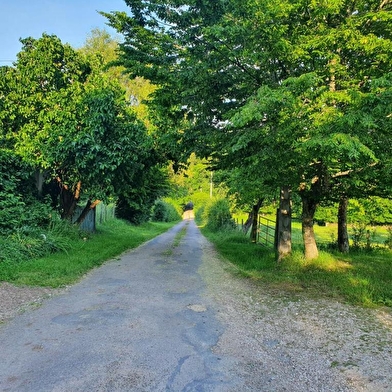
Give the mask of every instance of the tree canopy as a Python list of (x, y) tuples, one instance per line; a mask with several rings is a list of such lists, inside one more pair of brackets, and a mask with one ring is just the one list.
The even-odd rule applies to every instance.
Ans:
[(287, 186), (300, 195), (303, 203), (303, 225), (306, 257), (317, 257), (317, 249), (312, 231), (313, 217), (318, 204), (327, 199), (385, 192), (390, 185), (391, 149), (390, 139), (391, 121), (390, 108), (392, 47), (391, 36), (392, 16), (391, 3), (384, 1), (362, 1), (354, 2), (330, 0), (322, 3), (261, 0), (204, 1), (126, 0), (132, 14), (116, 13), (106, 14), (110, 22), (124, 37), (120, 58), (129, 75), (146, 77), (158, 86), (150, 103), (155, 113), (156, 124), (162, 132), (180, 154), (192, 150), (211, 159), (216, 167), (241, 172), (244, 181), (258, 179), (258, 189), (261, 195), (273, 187)]
[(77, 219), (83, 219), (84, 214), (100, 200), (106, 200), (124, 193), (125, 183), (129, 188), (160, 161), (154, 151), (153, 141), (142, 121), (138, 119), (132, 108), (125, 100), (125, 92), (117, 80), (104, 72), (89, 59), (66, 44), (62, 44), (58, 37), (44, 34), (40, 39), (27, 38), (21, 41), (23, 46), (14, 67), (3, 68), (0, 94), (3, 98), (0, 110), (1, 128), (1, 138), (7, 148), (37, 170), (40, 176), (52, 181), (51, 193), (55, 202), (59, 201), (63, 218), (73, 218), (76, 204), (83, 200), (86, 204), (85, 212)]

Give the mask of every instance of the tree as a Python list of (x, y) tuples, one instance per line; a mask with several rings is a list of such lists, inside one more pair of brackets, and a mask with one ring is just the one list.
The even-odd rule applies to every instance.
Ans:
[(388, 180), (376, 174), (384, 167), (391, 167), (380, 162), (391, 153), (386, 144), (383, 150), (377, 147), (378, 134), (369, 130), (382, 122), (388, 134), (390, 118), (379, 112), (372, 121), (359, 109), (366, 100), (365, 96), (374, 81), (385, 76), (391, 70), (391, 5), (387, 2), (366, 2), (326, 1), (322, 5), (301, 1), (295, 3), (248, 0), (182, 2), (128, 0), (133, 17), (118, 12), (107, 15), (111, 24), (126, 37), (121, 47), (123, 64), (132, 75), (142, 75), (158, 86), (151, 104), (155, 111), (157, 125), (163, 131), (170, 129), (170, 136), (178, 139), (183, 149), (196, 149), (201, 155), (210, 156), (223, 168), (239, 168), (259, 173), (260, 192), (269, 185), (288, 187), (301, 196), (303, 208), (302, 219), (306, 258), (316, 258), (318, 253), (313, 230), (314, 215), (319, 202), (351, 192), (348, 197), (360, 189), (359, 185), (365, 176), (372, 174), (378, 181), (365, 189), (369, 193), (385, 188)]
[(67, 45), (63, 45), (57, 37), (44, 34), (40, 39), (29, 38), (22, 41), (23, 47), (14, 68), (6, 70), (7, 80), (13, 79), (14, 83), (7, 84), (2, 90), (9, 89), (5, 95), (5, 106), (13, 109), (8, 113), (1, 112), (3, 136), (20, 156), (51, 179), (57, 191), (52, 193), (55, 198), (59, 198), (62, 217), (68, 219), (73, 217), (76, 205), (80, 201), (85, 201), (85, 209), (76, 220), (80, 223), (89, 209), (93, 208), (101, 200), (105, 200), (115, 195), (115, 191), (119, 188), (115, 181), (121, 181), (121, 186), (129, 185), (145, 166), (156, 161), (152, 152), (152, 142), (143, 124), (126, 104), (123, 91), (117, 82), (91, 67), (87, 60)]
[(148, 128), (152, 128), (149, 120), (147, 107), (144, 103), (155, 88), (149, 81), (141, 77), (129, 78), (125, 71), (125, 67), (116, 65), (118, 58), (119, 37), (113, 37), (105, 30), (97, 29), (93, 29), (87, 38), (83, 47), (78, 50), (87, 56), (91, 64), (98, 70), (104, 73), (109, 79), (118, 81), (125, 92), (125, 98), (129, 105), (133, 108), (139, 119), (143, 121)]
[[(116, 184), (126, 184), (123, 186), (116, 186), (116, 192), (119, 196), (119, 201), (117, 211), (118, 216), (136, 223), (146, 220), (156, 199), (168, 191), (167, 184), (167, 178), (163, 171), (166, 161), (164, 155), (157, 152), (160, 148), (154, 135), (154, 128), (150, 122), (146, 101), (155, 88), (149, 81), (141, 77), (129, 78), (123, 66), (116, 65), (117, 61), (119, 41), (117, 37), (112, 37), (106, 30), (93, 29), (80, 51), (87, 55), (94, 67), (95, 72), (102, 73), (110, 80), (117, 82), (122, 88), (125, 93), (126, 104), (136, 116), (138, 120), (142, 121), (147, 129), (148, 137), (143, 143), (143, 137), (139, 138), (140, 144), (145, 152), (142, 165), (138, 168), (133, 181), (130, 183), (126, 175), (120, 174), (121, 179), (116, 180)], [(138, 153), (142, 154), (141, 148)]]
[[(125, 35), (125, 42), (119, 47), (123, 50), (122, 63), (132, 76), (142, 75), (158, 86), (149, 105), (153, 109), (155, 124), (160, 130), (161, 144), (174, 154), (170, 157), (175, 160), (185, 160), (193, 150), (201, 156), (222, 158), (218, 153), (225, 141), (225, 123), (227, 116), (259, 87), (263, 78), (260, 68), (265, 69), (263, 61), (254, 54), (255, 41), (247, 41), (245, 32), (252, 29), (233, 23), (233, 19), (221, 20), (225, 13), (235, 11), (238, 4), (234, 2), (198, 2), (197, 6), (193, 4), (172, 4), (168, 2), (151, 1), (142, 4), (135, 1), (129, 1), (134, 18), (129, 18), (123, 13), (106, 14), (112, 25)], [(249, 202), (252, 207), (259, 205), (260, 192), (265, 192), (265, 186), (260, 185), (261, 190), (254, 200)], [(246, 51), (254, 57), (251, 61), (243, 55), (241, 48), (245, 46)], [(245, 18), (252, 15), (250, 10), (244, 13)], [(222, 162), (218, 167), (227, 169)], [(251, 62), (257, 61), (257, 67)], [(270, 80), (271, 75), (265, 77)]]

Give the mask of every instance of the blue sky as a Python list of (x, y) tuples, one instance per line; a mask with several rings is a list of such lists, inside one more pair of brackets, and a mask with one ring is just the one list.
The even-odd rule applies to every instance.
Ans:
[(44, 33), (57, 35), (63, 43), (68, 43), (75, 48), (82, 46), (90, 32), (95, 28), (105, 29), (115, 36), (115, 31), (106, 25), (107, 20), (96, 11), (123, 11), (130, 12), (124, 0), (0, 0), (0, 65), (11, 65), (16, 59), (16, 54), (22, 49), (19, 39), (28, 37), (39, 38)]

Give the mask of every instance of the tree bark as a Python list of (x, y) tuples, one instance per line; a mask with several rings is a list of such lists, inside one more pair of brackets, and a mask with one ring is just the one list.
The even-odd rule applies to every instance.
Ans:
[(76, 224), (80, 225), (86, 218), (89, 212), (95, 208), (100, 202), (100, 200), (96, 200), (93, 202), (89, 199), (86, 204), (86, 205), (81, 213), (75, 222)]
[(349, 253), (349, 239), (347, 227), (347, 218), (348, 196), (341, 196), (340, 198), (338, 210), (338, 248), (340, 252), (345, 253)]
[(63, 184), (59, 178), (58, 180), (61, 189), (60, 194), (60, 204), (62, 211), (61, 215), (62, 219), (67, 219), (71, 220), (73, 216), (75, 209), (80, 198), (81, 186), (81, 180), (76, 185), (74, 191), (70, 190), (68, 186)]
[(253, 205), (252, 212), (252, 222), (251, 237), (251, 241), (255, 243), (257, 242), (257, 237), (258, 221), (258, 217), (259, 211), (261, 207), (263, 200), (261, 199), (259, 199), (257, 203), (258, 204)]
[(278, 257), (277, 260), (279, 263), (282, 259), (290, 254), (292, 249), (291, 226), (291, 189), (287, 186), (281, 188), (280, 193), (280, 203), (277, 220), (277, 253)]
[(253, 207), (252, 210), (249, 212), (248, 217), (243, 226), (243, 230), (244, 234), (247, 234), (252, 225), (253, 221)]
[(315, 239), (313, 224), (314, 224), (314, 217), (316, 210), (317, 206), (317, 202), (316, 202), (305, 194), (301, 194), (302, 204), (302, 231), (304, 246), (305, 259), (309, 260), (317, 258), (319, 253)]
[(258, 219), (258, 212), (257, 205), (255, 205), (253, 206), (252, 217), (252, 225), (250, 238), (252, 243), (256, 243), (257, 241), (257, 237)]

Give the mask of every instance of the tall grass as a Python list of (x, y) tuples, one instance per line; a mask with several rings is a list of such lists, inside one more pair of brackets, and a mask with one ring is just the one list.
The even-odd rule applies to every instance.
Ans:
[(41, 227), (23, 226), (16, 229), (10, 234), (6, 236), (0, 236), (0, 262), (13, 263), (21, 262), (41, 257), (48, 254), (60, 251), (66, 252), (73, 247), (73, 245), (84, 233), (80, 232), (75, 226), (67, 222), (58, 220), (53, 220), (46, 228)]
[[(72, 284), (87, 272), (107, 260), (115, 257), (127, 250), (133, 248), (167, 230), (174, 223), (146, 223), (139, 226), (133, 226), (121, 220), (113, 219), (99, 226), (96, 234), (90, 236), (84, 235), (70, 238), (65, 235), (64, 240), (68, 245), (67, 249), (41, 257), (33, 257), (17, 260), (8, 259), (0, 263), (0, 281), (6, 281), (22, 285), (30, 285), (56, 287)], [(69, 240), (73, 244), (68, 244)]]
[(296, 291), (304, 291), (311, 295), (338, 298), (349, 303), (370, 306), (386, 305), (392, 307), (392, 251), (385, 248), (377, 248), (370, 251), (361, 250), (353, 251), (349, 254), (343, 255), (334, 251), (320, 251), (320, 256), (316, 260), (308, 261), (304, 259), (302, 249), (296, 247), (292, 255), (281, 263), (277, 263), (274, 251), (260, 245), (251, 244), (248, 238), (239, 232), (233, 231), (214, 233), (203, 227), (202, 232), (214, 243), (217, 249), (235, 268), (237, 272), (256, 281), (285, 290)]

